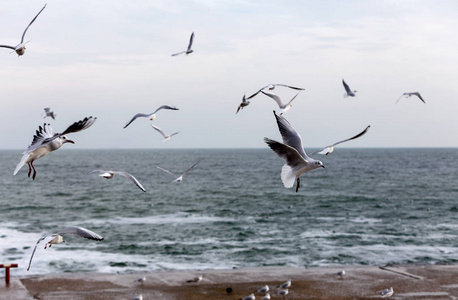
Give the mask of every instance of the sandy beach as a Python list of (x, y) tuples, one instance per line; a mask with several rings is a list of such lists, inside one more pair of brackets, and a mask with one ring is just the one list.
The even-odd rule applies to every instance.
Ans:
[[(379, 291), (391, 287), (395, 290), (392, 299), (456, 299), (458, 295), (458, 265), (398, 265), (386, 267), (366, 266), (345, 266), (346, 274), (343, 279), (336, 275), (340, 268), (311, 268), (267, 267), (225, 270), (185, 271), (178, 271), (125, 274), (81, 273), (67, 273), (19, 277), (15, 277), (13, 268), (10, 286), (7, 288), (2, 281), (0, 291), (0, 299), (131, 299), (140, 294), (146, 299), (162, 299), (166, 300), (183, 299), (240, 299), (252, 293), (266, 284), (270, 287), (272, 299), (283, 299), (277, 292), (276, 286), (291, 278), (292, 284), (286, 299), (369, 299), (380, 298)], [(202, 274), (204, 279), (198, 283), (186, 281)], [(145, 275), (146, 281), (142, 283), (135, 281)], [(263, 293), (255, 293), (257, 299), (262, 299)], [(232, 292), (228, 294), (225, 289), (232, 287)]]

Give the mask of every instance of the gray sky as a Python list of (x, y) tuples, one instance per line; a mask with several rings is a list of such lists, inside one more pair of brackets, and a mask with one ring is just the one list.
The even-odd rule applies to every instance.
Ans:
[[(236, 110), (244, 93), (250, 95), (269, 83), (283, 83), (306, 88), (295, 100), (291, 109), (284, 115), (302, 136), (305, 149), (322, 147), (357, 134), (370, 124), (368, 135), (339, 147), (458, 147), (458, 85), (456, 81), (458, 77), (458, 1), (399, 1), (391, 0), (357, 1), (246, 1), (242, 0), (142, 1), (48, 0), (46, 8), (27, 32), (25, 40), (30, 40), (25, 54), (19, 57), (5, 48), (0, 48), (1, 149), (26, 149), (39, 125), (49, 121), (56, 132), (61, 132), (74, 122), (91, 115), (99, 118), (89, 130), (69, 135), (77, 143), (63, 148), (241, 148), (264, 147), (263, 137), (281, 140), (272, 111), (277, 108), (273, 100), (261, 94), (251, 100), (251, 104), (236, 115)], [(0, 7), (0, 44), (17, 45), (23, 30), (45, 3), (34, 0), (3, 1)], [(164, 143), (146, 118), (138, 119), (127, 128), (122, 128), (136, 112), (150, 113), (163, 104), (176, 105), (180, 111), (160, 111), (153, 123), (168, 133), (181, 132), (170, 140)], [(185, 50), (193, 30), (195, 34), (193, 53), (188, 56), (171, 57), (172, 53)], [(356, 98), (343, 98), (342, 78), (358, 92)], [(427, 104), (414, 97), (395, 102), (403, 92), (420, 92)], [(50, 106), (57, 114), (57, 120), (42, 119), (43, 108)], [(294, 96), (295, 91), (278, 88), (274, 91), (287, 101)]]

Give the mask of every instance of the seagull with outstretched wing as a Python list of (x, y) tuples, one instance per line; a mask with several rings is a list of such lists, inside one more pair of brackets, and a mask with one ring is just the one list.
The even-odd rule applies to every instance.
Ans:
[(396, 102), (397, 104), (402, 97), (403, 97), (407, 98), (413, 96), (417, 96), (422, 102), (426, 104), (425, 100), (422, 97), (419, 92), (412, 92), (408, 93), (404, 93), (400, 96)]
[(346, 98), (350, 96), (351, 97), (355, 97), (356, 94), (354, 94), (358, 91), (354, 90), (351, 90), (347, 83), (342, 79), (342, 82), (346, 92), (344, 93), (344, 97)]
[[(183, 180), (183, 176), (189, 172), (191, 170), (198, 164), (200, 163), (200, 160), (199, 160), (175, 179), (175, 180), (173, 181), (180, 182)], [(165, 169), (158, 166), (155, 166), (159, 169), (173, 176), (177, 176), (178, 175), (170, 171)]]
[(159, 110), (163, 109), (172, 110), (179, 110), (177, 107), (173, 106), (165, 105), (163, 105), (158, 108), (152, 113), (148, 114), (141, 113), (137, 113), (124, 127), (125, 128), (138, 118), (141, 117), (146, 117), (150, 119), (150, 120), (154, 120), (156, 118), (156, 114)]
[[(113, 178), (116, 175), (122, 176), (126, 178), (131, 180), (134, 183), (144, 192), (146, 192), (145, 188), (144, 188), (138, 180), (132, 175), (126, 172), (120, 171), (112, 171), (98, 170), (94, 170), (83, 176), (93, 175), (94, 174), (104, 178), (109, 179)], [(73, 183), (73, 184), (77, 182), (77, 181)]]
[(370, 126), (369, 124), (363, 131), (356, 135), (350, 138), (337, 142), (322, 149), (312, 153), (311, 155), (316, 154), (328, 155), (334, 151), (334, 147), (339, 144), (352, 140), (356, 139), (364, 135), (369, 130)]
[(185, 54), (188, 55), (192, 53), (194, 51), (190, 48), (192, 48), (194, 36), (194, 31), (191, 35), (187, 50), (177, 53), (172, 54), (172, 56), (176, 56), (181, 54)]
[(275, 94), (262, 91), (261, 91), (264, 95), (268, 96), (271, 98), (276, 102), (280, 109), (277, 113), (281, 115), (285, 112), (289, 110), (292, 106), (291, 104), (296, 97), (298, 96), (299, 92), (287, 103), (283, 103), (283, 102), (279, 96)]
[(278, 86), (284, 87), (292, 89), (302, 91), (300, 90), (305, 90), (304, 88), (296, 87), (284, 84), (268, 84), (260, 89), (256, 92), (247, 98), (247, 100), (252, 98), (259, 94), (262, 91), (266, 89), (271, 90), (273, 90)]

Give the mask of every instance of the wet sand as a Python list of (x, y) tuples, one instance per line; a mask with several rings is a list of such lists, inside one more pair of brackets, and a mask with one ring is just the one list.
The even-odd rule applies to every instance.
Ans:
[[(336, 275), (340, 268), (312, 268), (268, 267), (222, 270), (153, 272), (147, 273), (123, 274), (83, 273), (67, 273), (19, 277), (15, 277), (13, 269), (10, 287), (6, 289), (3, 279), (0, 285), (0, 299), (131, 299), (140, 294), (146, 299), (177, 300), (187, 299), (191, 300), (206, 299), (240, 299), (252, 293), (266, 284), (270, 286), (272, 299), (283, 299), (276, 292), (276, 286), (291, 278), (292, 284), (286, 299), (369, 299), (380, 298), (379, 291), (393, 286), (394, 292), (392, 299), (458, 299), (458, 265), (433, 265), (429, 266), (407, 265), (398, 265), (384, 268), (373, 266), (345, 266), (346, 274), (343, 279)], [(185, 282), (199, 275), (204, 275), (203, 280), (198, 283)], [(135, 281), (143, 276), (147, 278), (143, 284)], [(229, 294), (225, 293), (228, 286), (234, 290)], [(257, 299), (261, 299), (263, 294), (255, 293)]]

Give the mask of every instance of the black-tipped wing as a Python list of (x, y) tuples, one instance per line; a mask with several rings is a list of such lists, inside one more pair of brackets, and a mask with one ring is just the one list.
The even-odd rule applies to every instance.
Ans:
[(189, 43), (187, 50), (188, 51), (190, 51), (192, 47), (193, 43), (194, 35), (194, 31), (191, 35)]
[(300, 136), (287, 120), (282, 116), (277, 115), (274, 110), (274, 115), (277, 121), (277, 124), (283, 140), (283, 143), (297, 150), (297, 151), (305, 160), (308, 157), (303, 148), (302, 141), (301, 137)]
[(271, 93), (265, 92), (261, 90), (261, 94), (262, 93), (267, 96), (273, 99), (277, 104), (280, 108), (284, 105), (281, 99), (278, 95)]
[(157, 168), (173, 176), (177, 176), (177, 175), (168, 170), (162, 168), (156, 165), (156, 169)]
[(23, 33), (21, 40), (21, 44), (23, 43), (25, 35), (28, 29), (40, 14), (45, 8), (47, 4), (44, 5), (44, 6), (32, 20), (26, 28)]
[[(322, 149), (311, 154), (312, 155), (317, 153), (324, 154), (328, 155), (329, 150), (325, 151), (323, 150), (329, 149), (337, 145), (351, 140), (356, 139), (366, 134), (370, 127), (370, 125), (363, 130), (363, 131), (356, 135), (352, 137), (335, 143), (331, 145), (327, 146)], [(322, 153), (323, 152), (325, 153)]]
[(59, 231), (57, 234), (62, 235), (62, 234), (66, 234), (78, 236), (84, 238), (98, 241), (102, 241), (104, 238), (96, 233), (84, 228), (76, 226), (69, 226)]
[(14, 50), (16, 50), (16, 48), (12, 46), (6, 45), (0, 45), (0, 47), (8, 48)]
[(281, 86), (296, 90), (306, 90), (303, 88), (295, 87), (284, 84), (274, 84), (277, 86)]
[(154, 114), (160, 110), (163, 109), (176, 110), (180, 110), (177, 107), (173, 106), (165, 105), (163, 105), (161, 106), (155, 110), (152, 114)]
[(144, 188), (138, 180), (132, 175), (126, 172), (118, 171), (110, 171), (113, 173), (124, 177), (129, 179), (133, 182), (144, 192), (146, 192), (145, 188)]
[(39, 239), (36, 244), (34, 248), (31, 256), (29, 262), (28, 266), (27, 271), (29, 271), (33, 257), (39, 243), (48, 237), (43, 237)]
[(345, 89), (347, 93), (352, 93), (350, 89), (350, 88), (342, 78), (342, 82)]
[(155, 113), (149, 114), (138, 113), (122, 128), (125, 128), (130, 125), (133, 121), (140, 117), (148, 117), (152, 115), (153, 114)]
[(34, 150), (50, 142), (55, 138), (57, 137), (53, 132), (51, 125), (45, 123), (42, 128), (40, 125), (39, 128), (34, 136), (32, 142), (24, 153), (33, 151)]
[(415, 92), (410, 94), (415, 95), (424, 103), (426, 103), (422, 97), (421, 96), (419, 92)]
[(305, 165), (307, 164), (307, 162), (297, 150), (289, 146), (284, 144), (268, 138), (263, 138), (266, 143), (277, 155), (285, 160), (287, 165), (291, 166), (289, 167), (294, 167), (300, 164)]
[(198, 164), (200, 163), (200, 160), (198, 161), (185, 171), (183, 172), (181, 176), (183, 176), (191, 170)]
[(60, 136), (81, 131), (86, 129), (93, 125), (95, 122), (97, 118), (95, 117), (90, 116), (85, 118), (84, 119), (74, 123), (67, 128), (63, 133), (59, 134), (59, 136)]

